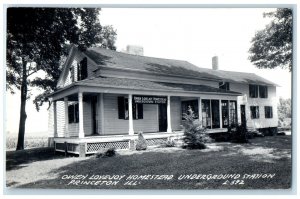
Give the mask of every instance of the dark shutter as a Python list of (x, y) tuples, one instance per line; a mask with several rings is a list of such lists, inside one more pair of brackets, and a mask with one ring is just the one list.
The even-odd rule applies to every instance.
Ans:
[(134, 103), (132, 103), (133, 119), (139, 119), (137, 118), (136, 109), (137, 105)]
[(79, 104), (78, 103), (74, 105), (75, 111), (75, 118), (74, 122), (77, 123), (79, 122)]
[(81, 63), (78, 63), (77, 66), (77, 81), (80, 81), (81, 79)]
[(74, 122), (74, 106), (73, 105), (69, 105), (68, 108), (68, 119), (69, 121), (67, 122), (72, 123)]
[(143, 104), (138, 104), (138, 119), (143, 119)]
[(125, 119), (125, 111), (124, 107), (125, 109), (124, 104), (124, 97), (118, 97), (118, 118), (121, 119)]
[(81, 76), (81, 80), (88, 78), (87, 77), (87, 58), (85, 58), (80, 62), (81, 68), (81, 72), (80, 70)]

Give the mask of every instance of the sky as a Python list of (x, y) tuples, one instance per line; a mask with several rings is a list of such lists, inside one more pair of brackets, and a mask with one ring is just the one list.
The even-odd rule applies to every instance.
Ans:
[[(291, 98), (291, 74), (286, 70), (279, 69), (273, 70), (261, 69), (257, 69), (248, 59), (249, 54), (250, 42), (256, 31), (263, 29), (270, 22), (270, 18), (263, 18), (263, 13), (275, 10), (273, 9), (243, 8), (222, 9), (218, 8), (211, 9), (203, 8), (134, 8), (103, 8), (100, 15), (100, 21), (102, 25), (112, 25), (117, 31), (117, 42), (116, 40), (117, 51), (125, 50), (127, 45), (138, 45), (143, 47), (145, 56), (184, 60), (200, 67), (211, 68), (211, 59), (214, 55), (219, 57), (219, 70), (225, 70), (255, 73), (279, 85), (277, 89), (277, 97)], [(48, 120), (47, 106), (42, 107), (39, 113), (37, 112), (32, 102), (33, 97), (27, 103), (26, 109), (28, 116), (26, 124), (26, 130), (28, 135), (35, 135), (41, 131), (43, 135), (47, 132), (48, 124)], [(11, 95), (7, 93), (5, 110), (7, 114), (6, 123), (7, 130), (14, 134), (18, 131), (19, 118), (20, 98), (19, 93)]]

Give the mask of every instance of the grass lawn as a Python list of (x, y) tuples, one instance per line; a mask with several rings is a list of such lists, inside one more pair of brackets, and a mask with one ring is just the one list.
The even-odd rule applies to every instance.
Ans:
[(250, 144), (237, 144), (225, 142), (210, 144), (208, 149), (202, 150), (187, 150), (175, 147), (169, 148), (153, 148), (146, 151), (119, 151), (115, 157), (105, 158), (95, 158), (95, 156), (90, 156), (85, 158), (71, 157), (66, 158), (61, 155), (54, 155), (53, 151), (47, 148), (43, 149), (36, 149), (14, 152), (7, 152), (6, 166), (7, 170), (6, 175), (6, 182), (8, 187), (28, 188), (83, 189), (191, 189), (275, 189), (290, 188), (291, 184), (291, 135), (285, 136), (277, 136), (252, 139)]

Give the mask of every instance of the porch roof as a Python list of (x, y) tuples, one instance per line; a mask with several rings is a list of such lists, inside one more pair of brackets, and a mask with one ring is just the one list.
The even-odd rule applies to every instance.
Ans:
[(111, 89), (119, 89), (149, 91), (158, 91), (171, 92), (175, 92), (179, 94), (180, 92), (187, 93), (200, 93), (198, 94), (204, 93), (215, 94), (232, 95), (237, 96), (242, 94), (237, 92), (225, 90), (204, 85), (181, 84), (177, 83), (172, 83), (158, 82), (145, 80), (131, 79), (125, 78), (103, 77), (98, 77), (94, 78), (91, 78), (76, 82), (75, 82), (68, 86), (58, 90), (49, 95), (51, 96), (66, 90), (76, 87), (87, 87)]

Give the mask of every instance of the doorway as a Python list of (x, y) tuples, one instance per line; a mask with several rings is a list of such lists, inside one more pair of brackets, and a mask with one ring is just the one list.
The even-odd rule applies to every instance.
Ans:
[(159, 132), (166, 132), (167, 130), (167, 105), (165, 104), (158, 104), (158, 108), (159, 122)]
[(97, 117), (97, 97), (95, 96), (91, 98), (91, 102), (92, 116), (92, 134), (97, 134), (97, 122), (98, 124), (97, 120), (98, 122)]
[(240, 105), (241, 113), (241, 125), (244, 127), (246, 127), (246, 118), (245, 105)]

